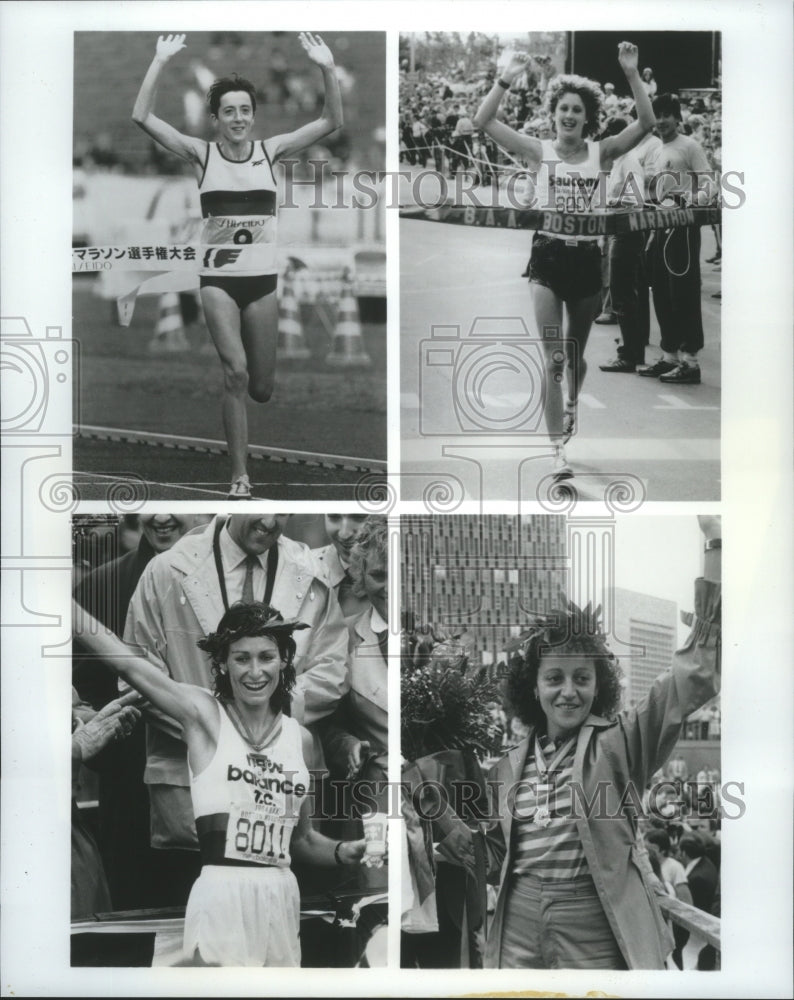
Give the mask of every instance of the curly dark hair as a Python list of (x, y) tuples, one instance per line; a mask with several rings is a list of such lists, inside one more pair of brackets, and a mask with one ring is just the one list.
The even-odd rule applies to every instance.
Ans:
[(353, 583), (352, 590), (355, 595), (362, 598), (367, 596), (364, 584), (364, 578), (367, 558), (372, 554), (380, 556), (387, 565), (388, 559), (388, 526), (386, 517), (382, 515), (371, 515), (366, 518), (358, 532), (351, 550), (350, 559), (350, 573)]
[(244, 637), (266, 636), (272, 638), (276, 644), (283, 664), (278, 685), (270, 700), (272, 710), (290, 715), (291, 692), (296, 682), (296, 674), (293, 661), (296, 651), (296, 644), (292, 634), (295, 630), (309, 628), (307, 624), (297, 621), (286, 621), (278, 610), (261, 602), (244, 603), (238, 601), (228, 609), (221, 619), (216, 630), (197, 642), (199, 648), (210, 654), (212, 662), (213, 690), (215, 697), (222, 701), (233, 701), (231, 683), (225, 665), (231, 644)]
[(545, 101), (547, 111), (553, 120), (556, 107), (563, 94), (568, 93), (576, 93), (581, 99), (585, 107), (586, 121), (583, 130), (583, 136), (593, 135), (598, 131), (600, 113), (603, 107), (604, 97), (603, 92), (599, 84), (588, 78), (573, 74), (554, 76), (548, 84)]
[(596, 671), (596, 693), (591, 710), (595, 714), (610, 718), (614, 717), (620, 708), (622, 693), (621, 681), (624, 674), (617, 659), (609, 649), (599, 623), (600, 607), (593, 611), (589, 604), (582, 610), (569, 601), (567, 609), (559, 609), (540, 619), (524, 637), (520, 653), (511, 660), (506, 685), (506, 695), (514, 711), (523, 724), (545, 730), (546, 718), (539, 701), (535, 696), (538, 672), (543, 655), (554, 652), (594, 659)]
[(230, 76), (220, 78), (213, 83), (207, 94), (207, 103), (212, 114), (217, 116), (222, 96), (226, 93), (234, 91), (243, 91), (248, 93), (251, 99), (254, 114), (257, 106), (256, 95), (256, 90), (253, 84), (246, 79), (239, 76), (236, 73)]

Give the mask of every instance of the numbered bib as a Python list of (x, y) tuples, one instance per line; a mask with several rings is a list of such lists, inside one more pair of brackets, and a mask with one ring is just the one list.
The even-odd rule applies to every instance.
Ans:
[(567, 184), (558, 180), (555, 186), (554, 209), (559, 212), (574, 213), (587, 213), (596, 208), (600, 193), (596, 181), (589, 184), (581, 184), (577, 183)]
[(230, 810), (226, 834), (225, 855), (227, 859), (289, 868), (291, 862), (289, 847), (292, 834), (297, 822), (297, 817), (285, 817), (279, 813), (275, 806), (271, 807), (264, 805), (260, 807), (243, 807), (235, 806)]
[(276, 217), (272, 215), (262, 216), (211, 216), (205, 219), (202, 242), (206, 244), (217, 245), (232, 244), (242, 246), (256, 243), (275, 244), (277, 227)]

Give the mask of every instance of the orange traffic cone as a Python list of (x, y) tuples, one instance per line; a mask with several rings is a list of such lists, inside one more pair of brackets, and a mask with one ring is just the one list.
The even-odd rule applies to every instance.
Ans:
[(351, 271), (348, 267), (344, 272), (341, 292), (331, 350), (326, 358), (326, 363), (333, 367), (371, 367), (371, 359), (366, 351), (362, 334), (357, 301), (353, 292), (353, 284)]
[(148, 352), (154, 354), (177, 353), (187, 352), (190, 347), (184, 332), (179, 295), (175, 292), (165, 292), (159, 296), (159, 312), (154, 336), (148, 345)]
[(294, 272), (292, 268), (288, 268), (284, 276), (279, 304), (278, 345), (280, 359), (293, 360), (305, 360), (311, 358), (311, 353), (305, 341), (299, 309), (295, 296), (294, 283)]

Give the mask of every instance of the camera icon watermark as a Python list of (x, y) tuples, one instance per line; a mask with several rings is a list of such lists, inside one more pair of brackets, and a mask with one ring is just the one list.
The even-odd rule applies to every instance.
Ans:
[(466, 335), (462, 337), (460, 325), (432, 325), (430, 337), (420, 342), (419, 375), (419, 429), (422, 436), (456, 437), (478, 435), (538, 436), (546, 434), (543, 423), (550, 377), (559, 384), (566, 364), (575, 364), (574, 352), (570, 351), (557, 326), (544, 327), (541, 336), (532, 336), (522, 317), (480, 316), (474, 319)]
[(73, 388), (77, 383), (77, 342), (64, 338), (61, 326), (47, 326), (43, 338), (34, 336), (25, 317), (3, 317), (0, 321), (0, 354), (4, 385), (0, 410), (0, 429), (4, 435), (72, 436), (72, 410)]

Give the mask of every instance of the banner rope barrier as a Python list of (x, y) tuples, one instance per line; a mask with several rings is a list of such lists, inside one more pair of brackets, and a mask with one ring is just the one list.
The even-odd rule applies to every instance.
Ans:
[(297, 247), (254, 244), (211, 244), (191, 243), (140, 244), (88, 246), (72, 248), (72, 273), (107, 274), (114, 272), (127, 272), (131, 285), (117, 300), (119, 321), (122, 326), (130, 326), (137, 296), (141, 293), (158, 294), (168, 291), (181, 291), (198, 286), (198, 275), (204, 273), (233, 276), (237, 274), (276, 274), (295, 266), (342, 274), (349, 271), (355, 284), (360, 280), (362, 294), (380, 294), (385, 281), (364, 271), (359, 280), (354, 247)]
[(595, 237), (637, 232), (646, 232), (686, 227), (716, 225), (721, 223), (722, 209), (715, 206), (689, 207), (664, 207), (637, 210), (584, 213), (571, 213), (505, 206), (459, 205), (442, 204), (438, 206), (405, 205), (400, 207), (400, 215), (404, 218), (474, 227), (540, 230), (565, 237)]

